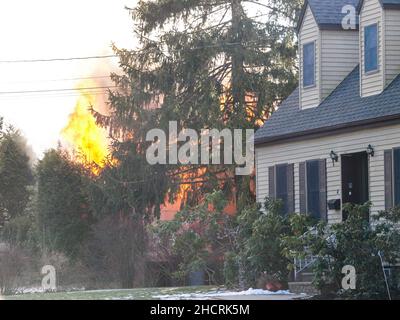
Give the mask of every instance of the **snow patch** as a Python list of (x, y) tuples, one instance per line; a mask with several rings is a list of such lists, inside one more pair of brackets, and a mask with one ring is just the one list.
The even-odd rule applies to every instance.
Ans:
[(205, 293), (185, 293), (181, 294), (163, 295), (157, 295), (152, 297), (154, 298), (164, 300), (168, 300), (191, 299), (204, 299), (217, 297), (232, 296), (238, 296), (261, 295), (289, 295), (293, 294), (286, 290), (282, 290), (274, 292), (266, 290), (260, 289), (255, 289), (251, 288), (245, 291), (212, 291)]
[[(49, 292), (41, 287), (23, 287), (15, 290), (15, 294), (18, 295), (25, 294), (29, 294), (44, 293)], [(60, 292), (73, 293), (79, 291), (83, 291), (86, 289), (84, 288), (70, 288), (66, 289), (62, 288), (58, 288), (56, 292)]]

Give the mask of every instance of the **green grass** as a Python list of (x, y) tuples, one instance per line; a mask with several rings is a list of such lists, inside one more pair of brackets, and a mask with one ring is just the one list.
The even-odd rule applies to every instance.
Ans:
[(187, 294), (199, 293), (202, 294), (210, 292), (214, 292), (219, 288), (213, 287), (205, 287), (192, 287), (170, 288), (144, 288), (138, 289), (116, 290), (79, 291), (71, 292), (43, 293), (33, 293), (2, 297), (6, 300), (157, 300), (156, 296)]

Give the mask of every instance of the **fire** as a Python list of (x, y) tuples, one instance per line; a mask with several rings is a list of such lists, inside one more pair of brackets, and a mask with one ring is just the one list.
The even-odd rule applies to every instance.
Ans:
[[(81, 89), (80, 94), (73, 113), (69, 117), (69, 121), (66, 127), (62, 131), (63, 138), (69, 143), (71, 147), (78, 155), (76, 158), (81, 163), (94, 163), (102, 168), (104, 165), (104, 161), (108, 155), (108, 143), (106, 131), (97, 125), (95, 119), (90, 110), (91, 106), (96, 106), (99, 102), (95, 96)], [(90, 83), (83, 83), (79, 88), (89, 87), (94, 86)]]

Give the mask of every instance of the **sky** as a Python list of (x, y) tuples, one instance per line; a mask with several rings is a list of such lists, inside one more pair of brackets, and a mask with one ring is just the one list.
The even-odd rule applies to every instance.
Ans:
[(23, 91), (52, 90), (76, 88), (89, 78), (99, 82), (103, 85), (113, 85), (108, 78), (111, 71), (117, 71), (118, 59), (114, 58), (64, 61), (25, 63), (12, 63), (3, 61), (70, 58), (75, 57), (87, 57), (112, 54), (111, 45), (113, 41), (119, 48), (134, 48), (133, 22), (125, 7), (134, 7), (135, 0), (1, 0), (0, 5), (0, 116), (4, 117), (5, 122), (13, 125), (22, 131), (38, 157), (46, 150), (57, 145), (61, 130), (68, 124), (68, 116), (73, 112), (78, 96), (76, 91), (28, 93), (13, 93)]
[[(27, 139), (39, 159), (48, 148), (56, 147), (61, 138), (61, 131), (68, 123), (69, 116), (74, 110), (79, 95), (77, 91), (67, 91), (78, 87), (109, 86), (113, 85), (108, 77), (111, 71), (118, 72), (118, 58), (41, 62), (14, 62), (22, 60), (41, 60), (112, 55), (111, 44), (115, 43), (118, 48), (135, 49), (135, 38), (133, 32), (133, 22), (126, 7), (133, 8), (138, 0), (1, 0), (0, 5), (0, 117), (4, 117), (6, 124), (11, 124), (20, 130)], [(105, 90), (96, 90), (96, 98), (102, 101), (106, 100)], [(256, 16), (256, 7), (249, 6), (249, 10)], [(60, 89), (64, 91), (47, 92)], [(30, 91), (42, 91), (34, 93)]]

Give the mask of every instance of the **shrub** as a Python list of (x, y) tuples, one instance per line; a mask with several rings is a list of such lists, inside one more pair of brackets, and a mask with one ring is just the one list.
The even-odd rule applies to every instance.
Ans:
[(105, 282), (110, 283), (118, 283), (118, 286), (124, 288), (131, 288), (142, 285), (142, 280), (144, 256), (146, 248), (145, 245), (146, 236), (142, 219), (130, 216), (122, 215), (115, 215), (113, 216), (107, 216), (94, 225), (89, 241), (86, 244), (81, 255), (83, 264), (90, 270), (93, 277), (90, 281), (96, 285), (103, 285)]
[[(292, 235), (302, 234), (309, 223), (309, 218), (305, 216), (293, 215), (282, 216), (282, 201), (268, 198), (267, 197), (263, 205), (264, 211), (260, 205), (255, 205), (245, 208), (237, 217), (239, 229), (237, 257), (236, 259), (239, 270), (239, 281), (241, 287), (250, 287), (267, 281), (280, 282), (286, 285), (289, 274), (289, 268), (291, 264), (291, 258), (285, 254), (284, 239)], [(268, 279), (263, 282), (259, 279)]]
[(248, 239), (244, 241), (243, 254), (245, 259), (247, 272), (250, 282), (253, 282), (264, 273), (278, 281), (287, 282), (288, 272), (287, 267), (288, 263), (287, 259), (282, 254), (281, 237), (288, 233), (287, 223), (287, 219), (280, 214), (281, 210), (280, 202), (267, 200), (265, 204), (266, 213), (260, 213), (252, 224), (251, 235)]
[(12, 247), (3, 245), (0, 252), (0, 294), (14, 294), (18, 289), (20, 287), (24, 272), (31, 261), (29, 257), (25, 251), (17, 247)]
[(38, 247), (37, 240), (37, 234), (35, 222), (33, 216), (26, 215), (22, 215), (12, 219), (7, 223), (5, 225), (2, 232), (2, 239), (6, 242), (16, 246), (21, 246), (27, 249), (31, 249), (32, 251), (36, 251)]
[(235, 287), (238, 285), (239, 281), (239, 264), (237, 254), (234, 252), (227, 252), (224, 257), (224, 268), (223, 272), (225, 285), (230, 288)]
[(165, 251), (165, 247), (168, 242), (170, 255), (174, 257), (178, 262), (178, 267), (173, 276), (183, 282), (186, 280), (191, 273), (204, 272), (208, 277), (207, 282), (211, 284), (216, 284), (220, 282), (219, 275), (223, 273), (224, 266), (223, 259), (225, 253), (232, 251), (234, 244), (234, 229), (233, 218), (227, 214), (223, 212), (227, 204), (221, 191), (217, 191), (206, 195), (203, 203), (193, 208), (186, 208), (176, 214), (172, 221), (160, 221), (150, 228), (153, 237), (164, 243), (160, 249)]
[[(328, 227), (324, 222), (316, 224), (314, 233), (310, 233), (305, 237), (288, 237), (285, 241), (287, 256), (296, 256), (300, 258), (305, 255), (303, 248), (308, 247), (311, 254), (317, 257), (313, 266), (314, 276), (314, 285), (324, 293), (336, 295), (346, 298), (387, 298), (387, 288), (381, 262), (381, 255), (386, 264), (395, 265), (400, 257), (400, 233), (398, 226), (400, 219), (400, 211), (397, 207), (389, 211), (384, 211), (373, 217), (371, 223), (368, 219), (371, 203), (360, 205), (345, 204), (344, 210), (348, 212), (348, 220)], [(341, 284), (343, 279), (342, 268), (349, 265), (354, 267), (356, 271), (356, 289), (344, 291)], [(388, 284), (393, 295), (398, 291), (398, 282), (394, 272), (388, 280)]]

